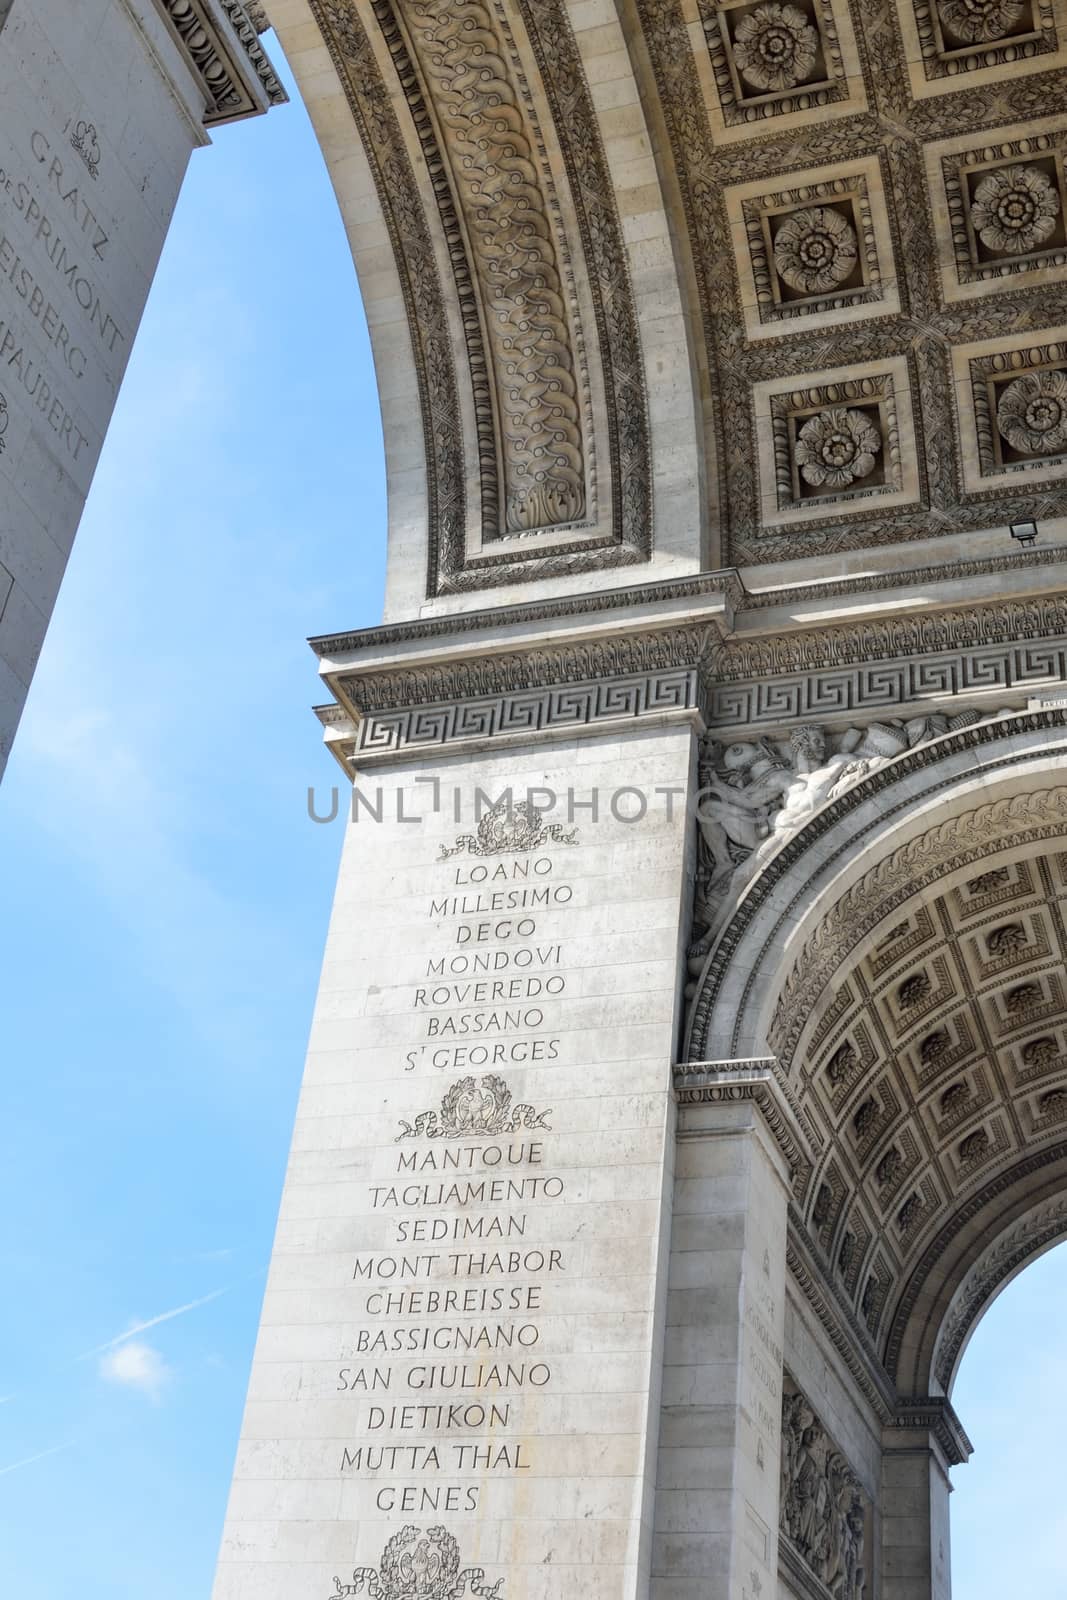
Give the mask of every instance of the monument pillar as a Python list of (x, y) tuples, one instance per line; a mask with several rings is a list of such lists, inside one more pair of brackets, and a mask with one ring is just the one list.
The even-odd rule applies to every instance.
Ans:
[(971, 1447), (948, 1401), (941, 1397), (908, 1401), (883, 1434), (881, 1513), (882, 1600), (951, 1600), (950, 1528), (949, 1497), (952, 1491), (949, 1468), (967, 1460)]
[(233, 0), (0, 0), (0, 675), (0, 774), (8, 755), (191, 153), (209, 142), (208, 128), (262, 111), (286, 99), (244, 6)]
[(781, 1140), (784, 1127), (766, 1063), (684, 1067), (676, 1073), (676, 1093), (680, 1102), (661, 1419), (655, 1557), (651, 1594), (655, 1600), (704, 1600), (711, 1593), (729, 1600), (754, 1600), (777, 1591), (779, 1490), (789, 1165)]
[(645, 1600), (649, 1592), (661, 1358), (673, 1162), (671, 1067), (677, 1048), (690, 827), (685, 803), (693, 758), (692, 714), (684, 711), (597, 732), (521, 742), (492, 754), (476, 739), (464, 753), (363, 766), (355, 790), (215, 1590), (217, 1600), (326, 1600), (335, 1595), (391, 1593), (398, 1566), (452, 1573), (440, 1594), (506, 1594), (506, 1600)]

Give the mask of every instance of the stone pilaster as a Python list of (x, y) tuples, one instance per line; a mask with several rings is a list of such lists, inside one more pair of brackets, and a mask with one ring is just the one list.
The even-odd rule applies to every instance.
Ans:
[(949, 1497), (952, 1489), (948, 1468), (966, 1461), (972, 1448), (949, 1402), (941, 1397), (905, 1400), (883, 1435), (881, 1518), (882, 1600), (951, 1600)]
[(797, 1138), (766, 1063), (687, 1067), (676, 1072), (676, 1096), (680, 1102), (664, 1364), (652, 1600), (751, 1600), (776, 1593), (787, 1217), (791, 1165), (786, 1151), (797, 1151)]

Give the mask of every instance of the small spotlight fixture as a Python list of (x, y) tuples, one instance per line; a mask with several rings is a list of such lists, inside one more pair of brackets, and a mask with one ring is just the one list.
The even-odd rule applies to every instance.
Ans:
[(1038, 527), (1036, 521), (1030, 520), (1017, 521), (1009, 524), (1009, 530), (1013, 539), (1028, 547), (1034, 543), (1038, 536)]

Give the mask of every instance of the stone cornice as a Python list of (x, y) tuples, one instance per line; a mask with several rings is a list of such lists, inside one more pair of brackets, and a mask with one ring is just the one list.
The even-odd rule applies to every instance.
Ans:
[(466, 618), (424, 619), (313, 640), (322, 675), (336, 699), (340, 717), (320, 712), (329, 745), (351, 777), (357, 768), (410, 751), (447, 748), (567, 727), (582, 730), (610, 720), (688, 709), (724, 738), (757, 728), (771, 734), (810, 721), (830, 730), (868, 719), (968, 704), (986, 712), (1059, 691), (1067, 679), (1067, 593), (1003, 599), (985, 605), (883, 615), (827, 627), (783, 627), (761, 606), (752, 610), (763, 631), (740, 629), (746, 598), (737, 572), (722, 572), (670, 583), (477, 612)]
[(769, 1132), (787, 1164), (795, 1192), (804, 1191), (812, 1165), (811, 1131), (791, 1102), (791, 1098), (775, 1074), (773, 1058), (746, 1061), (720, 1062), (681, 1062), (673, 1068), (673, 1089), (675, 1101), (680, 1106), (751, 1103), (759, 1108)]
[(798, 1212), (791, 1206), (787, 1247), (787, 1267), (793, 1282), (808, 1302), (861, 1391), (883, 1423), (888, 1423), (898, 1405), (895, 1390), (865, 1330), (832, 1284), (812, 1250), (803, 1221)]
[(288, 100), (288, 96), (259, 40), (258, 18), (252, 16), (242, 0), (156, 0), (175, 33), (183, 51), (203, 89), (207, 106), (203, 122), (209, 127), (261, 113)]
[(897, 1430), (919, 1430), (932, 1435), (950, 1465), (958, 1465), (966, 1463), (973, 1451), (973, 1446), (949, 1400), (943, 1396), (899, 1398), (890, 1426)]

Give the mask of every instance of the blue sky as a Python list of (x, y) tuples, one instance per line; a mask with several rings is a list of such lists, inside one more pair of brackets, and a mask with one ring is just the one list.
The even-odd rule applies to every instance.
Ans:
[[(306, 820), (306, 787), (335, 782), (308, 707), (320, 696), (305, 636), (379, 620), (385, 533), (383, 462), (374, 382), (354, 274), (326, 174), (305, 116), (298, 104), (217, 133), (213, 148), (194, 155), (1, 794), (6, 1072), (0, 1349), (0, 1593), (24, 1600), (198, 1600), (209, 1595), (341, 836)], [(956, 1399), (979, 1450), (954, 1496), (956, 1592), (967, 1600), (1000, 1600), (1010, 1587), (1050, 1596), (1067, 1592), (1067, 1543), (1056, 1442), (1067, 1426), (1061, 1327), (1067, 1259), (1059, 1249), (1023, 1276), (993, 1309), (969, 1351)]]

